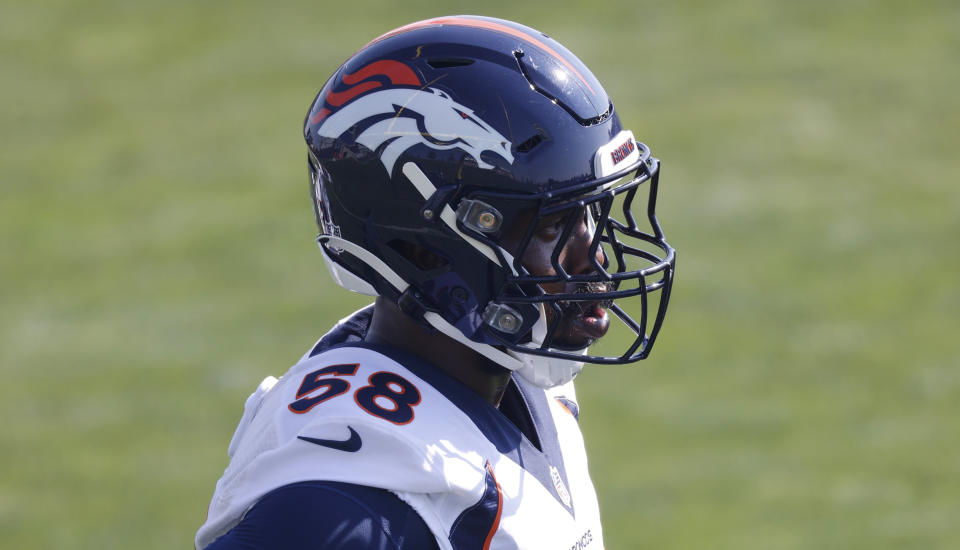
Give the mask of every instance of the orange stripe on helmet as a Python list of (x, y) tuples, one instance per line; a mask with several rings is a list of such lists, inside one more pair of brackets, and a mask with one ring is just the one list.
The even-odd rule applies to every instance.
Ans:
[[(392, 84), (418, 86), (422, 84), (412, 69), (400, 62), (392, 60), (381, 60), (368, 64), (355, 72), (343, 75), (341, 79), (343, 83), (351, 86), (350, 88), (340, 91), (329, 90), (324, 99), (326, 104), (333, 107), (339, 107), (359, 95), (368, 91), (383, 86), (379, 80), (365, 80), (377, 76), (386, 76)], [(317, 124), (333, 111), (324, 107), (309, 119), (311, 124)]]
[(387, 76), (392, 84), (419, 86), (422, 84), (412, 69), (400, 62), (391, 60), (382, 60), (371, 63), (364, 67), (353, 73), (345, 74), (342, 79), (345, 84), (351, 85), (373, 76), (380, 75)]
[(319, 111), (310, 118), (310, 124), (316, 124), (320, 122), (325, 119), (325, 117), (329, 115), (332, 111), (324, 107), (319, 110)]
[(379, 81), (367, 81), (341, 92), (330, 91), (325, 97), (326, 103), (332, 106), (339, 107), (354, 97), (369, 90), (382, 86)]

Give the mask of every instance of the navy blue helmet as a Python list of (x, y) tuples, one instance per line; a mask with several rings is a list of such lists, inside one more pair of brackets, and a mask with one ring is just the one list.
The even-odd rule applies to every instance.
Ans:
[[(544, 387), (569, 381), (585, 363), (622, 364), (647, 357), (664, 320), (674, 273), (675, 252), (665, 241), (655, 213), (660, 162), (622, 126), (611, 101), (597, 79), (571, 52), (543, 33), (509, 21), (477, 16), (450, 16), (413, 23), (379, 36), (348, 59), (329, 79), (315, 99), (305, 120), (313, 203), (320, 231), (317, 239), (334, 279), (347, 289), (392, 300), (411, 316)], [(581, 253), (574, 259), (570, 250), (576, 240)]]

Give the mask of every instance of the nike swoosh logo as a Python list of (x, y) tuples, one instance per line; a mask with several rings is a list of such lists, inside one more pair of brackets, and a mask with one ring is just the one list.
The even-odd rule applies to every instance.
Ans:
[(356, 452), (360, 450), (362, 443), (360, 436), (352, 427), (348, 426), (350, 433), (350, 437), (345, 440), (338, 440), (320, 439), (302, 436), (298, 436), (298, 439), (318, 445), (347, 452)]

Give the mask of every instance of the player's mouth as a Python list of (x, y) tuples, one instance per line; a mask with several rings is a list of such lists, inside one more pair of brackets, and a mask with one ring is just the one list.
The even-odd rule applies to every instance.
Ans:
[(604, 305), (599, 302), (590, 302), (583, 306), (581, 312), (573, 318), (572, 325), (576, 330), (576, 332), (585, 336), (592, 341), (603, 337), (609, 329), (610, 319)]
[[(612, 304), (612, 300), (594, 301), (570, 300), (558, 303), (562, 309), (560, 323), (554, 347), (573, 350), (585, 348), (606, 334), (610, 325), (610, 318), (607, 310)], [(587, 283), (577, 287), (575, 293), (590, 293), (594, 294), (612, 291), (612, 285), (605, 283)]]

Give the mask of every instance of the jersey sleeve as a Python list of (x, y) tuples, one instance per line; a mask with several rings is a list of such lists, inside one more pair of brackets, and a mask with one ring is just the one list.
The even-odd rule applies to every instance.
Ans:
[(389, 491), (347, 483), (320, 481), (309, 481), (281, 487), (264, 496), (231, 530), (207, 546), (204, 550), (248, 550), (268, 548), (279, 550), (438, 550), (437, 543), (426, 524), (412, 508)]

